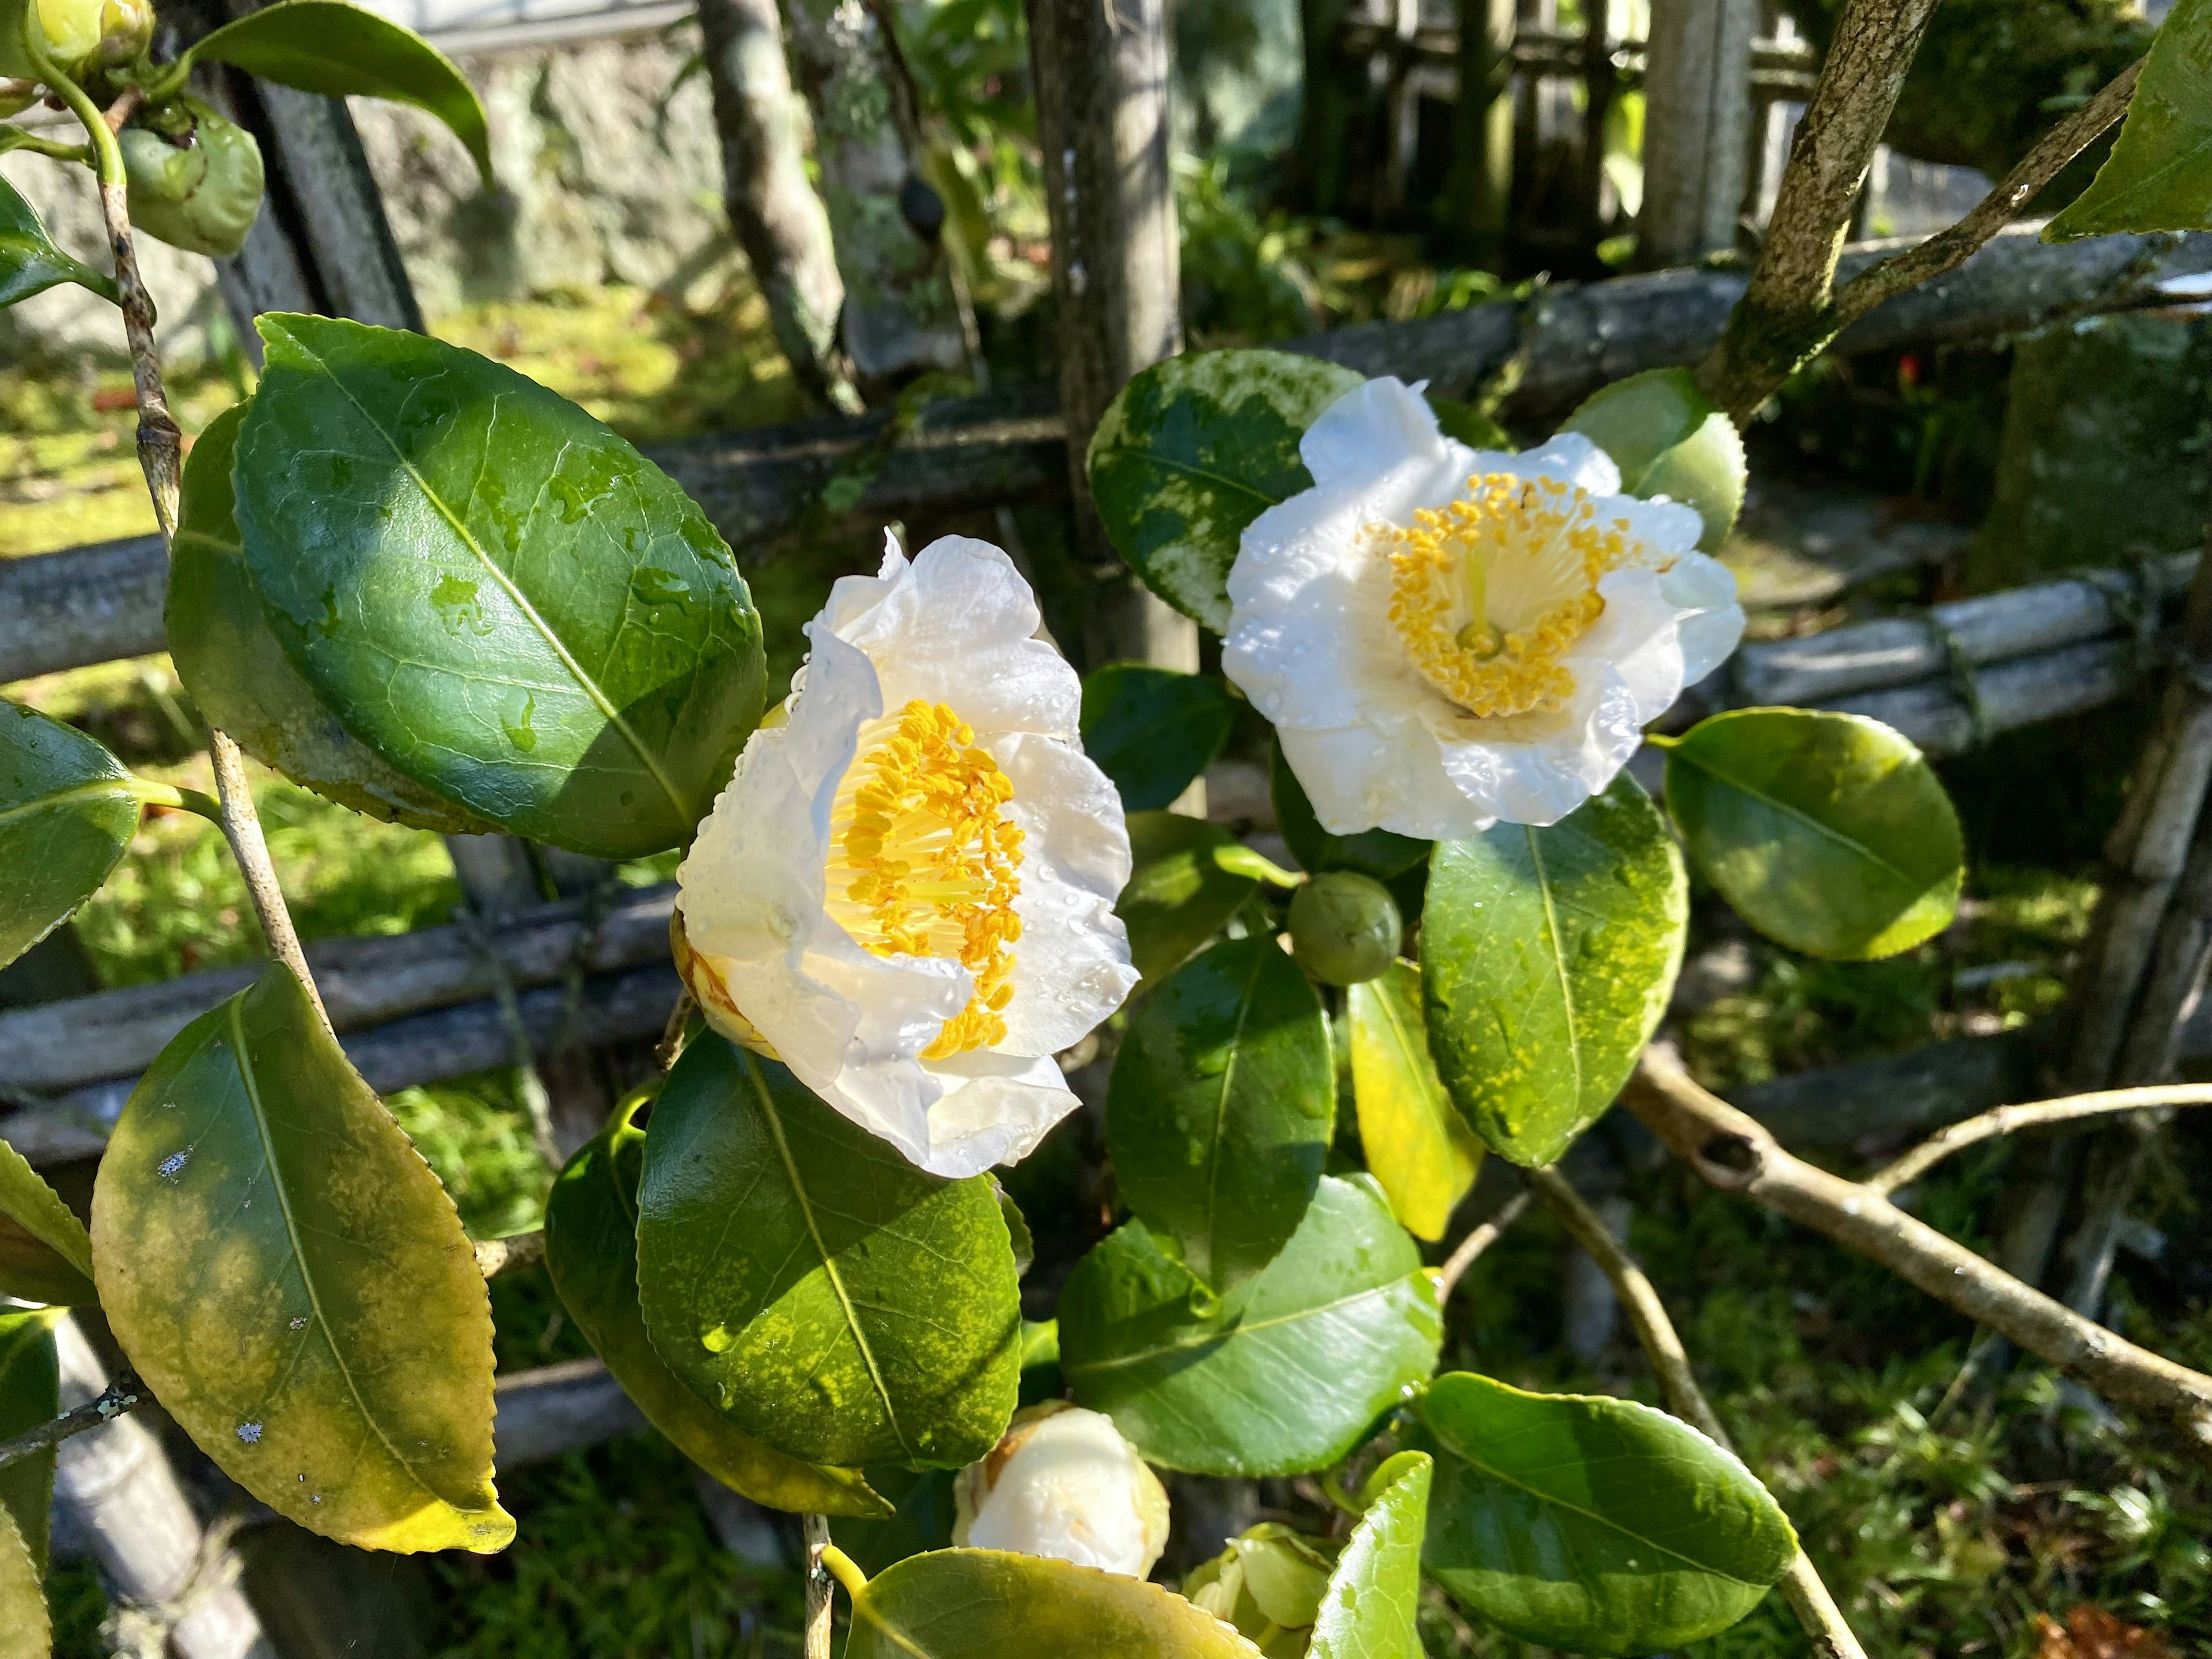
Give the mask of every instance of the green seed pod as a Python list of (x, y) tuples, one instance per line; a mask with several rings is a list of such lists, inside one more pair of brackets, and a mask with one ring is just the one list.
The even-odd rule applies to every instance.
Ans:
[(127, 65), (145, 52), (150, 42), (155, 17), (150, 0), (0, 0), (0, 76), (35, 80), (38, 75), (23, 47), (22, 34), (27, 8), (34, 3), (46, 51), (58, 69), (78, 81), (94, 71)]
[(1368, 877), (1346, 871), (1313, 876), (1297, 890), (1288, 913), (1294, 958), (1310, 973), (1325, 982), (1341, 987), (1372, 980), (1385, 973), (1395, 958), (1401, 941), (1401, 921), (1397, 904), (1387, 888)]
[(237, 253), (259, 212), (264, 185), (263, 161), (252, 135), (189, 96), (182, 101), (192, 121), (182, 143), (146, 126), (130, 125), (118, 136), (129, 185), (129, 211), (136, 228), (172, 246), (218, 258)]

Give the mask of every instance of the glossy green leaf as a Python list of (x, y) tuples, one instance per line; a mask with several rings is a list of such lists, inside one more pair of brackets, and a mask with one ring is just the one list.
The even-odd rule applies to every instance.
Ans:
[(1432, 1458), (1419, 1451), (1405, 1451), (1383, 1462), (1369, 1481), (1371, 1502), (1346, 1544), (1322, 1601), (1307, 1659), (1421, 1659), (1424, 1652), (1417, 1628), (1422, 1550), (1434, 1468)]
[(118, 296), (112, 280), (64, 252), (51, 237), (35, 210), (9, 182), (0, 178), (0, 309), (11, 306), (64, 282), (74, 282), (114, 302)]
[(99, 889), (127, 848), (139, 822), (140, 801), (129, 773), (102, 744), (69, 726), (15, 703), (0, 702), (0, 968), (15, 960), (74, 912)]
[(1231, 1628), (1166, 1589), (1133, 1577), (1042, 1557), (983, 1550), (954, 1549), (908, 1557), (870, 1581), (854, 1601), (844, 1659), (1256, 1659), (1257, 1650)]
[(1224, 867), (1217, 855), (1238, 845), (1227, 832), (1204, 820), (1163, 811), (1130, 813), (1127, 822), (1133, 860), (1133, 876), (1116, 902), (1116, 913), (1127, 927), (1133, 962), (1142, 979), (1137, 995), (1149, 990), (1202, 949), (1255, 892), (1260, 884), (1255, 875)]
[[(59, 1414), (58, 1370), (53, 1326), (62, 1316), (58, 1309), (0, 1313), (0, 1442), (48, 1423)], [(55, 1454), (49, 1449), (0, 1468), (0, 1512), (13, 1521), (34, 1563), (43, 1572), (46, 1561)]]
[(82, 1222), (12, 1146), (0, 1139), (0, 1292), (24, 1300), (87, 1306), (98, 1299), (92, 1283), (92, 1255), (89, 1236)]
[(1158, 1240), (1173, 1249), (1200, 1281), (1224, 1291), (1265, 1268), (1297, 1231), (1321, 1178), (1335, 1119), (1335, 1079), (1326, 1019), (1313, 986), (1271, 937), (1220, 941), (1176, 972), (1136, 1012), (1115, 1062), (1107, 1104), (1107, 1146), (1121, 1194)]
[(178, 530), (172, 542), (165, 627), (178, 674), (203, 717), (233, 738), (251, 757), (339, 805), (384, 819), (442, 833), (481, 833), (492, 828), (391, 767), (349, 733), (293, 665), (270, 630), (249, 580), (234, 509), (231, 473), (237, 437), (248, 405), (240, 404), (216, 416), (197, 441), (184, 469)]
[(1474, 838), (1438, 845), (1431, 860), (1422, 941), (1424, 999), (1432, 1055), (1455, 1103), (1491, 1149), (1528, 1168), (1548, 1164), (1612, 1103), (1665, 1009), (1683, 951), (1687, 916), (1686, 875), (1659, 811), (1626, 772), (1604, 793), (1548, 829), (1502, 824)]
[(548, 1199), (544, 1224), (546, 1267), (564, 1306), (621, 1385), (655, 1427), (690, 1459), (730, 1488), (758, 1503), (787, 1511), (884, 1517), (892, 1510), (856, 1470), (824, 1468), (793, 1459), (741, 1431), (671, 1372), (649, 1340), (639, 1304), (635, 1207), (647, 1132), (632, 1122), (639, 1102), (619, 1109), (599, 1135), (570, 1158)]
[(1561, 430), (1582, 433), (1606, 452), (1620, 469), (1622, 490), (1638, 498), (1664, 497), (1695, 507), (1705, 524), (1698, 544), (1705, 553), (1716, 552), (1725, 540), (1742, 506), (1748, 474), (1742, 441), (1733, 422), (1705, 397), (1687, 369), (1659, 368), (1613, 382), (1591, 395), (1565, 422)]
[(648, 1129), (639, 1198), (639, 1280), (647, 1330), (671, 1370), (742, 1429), (796, 1457), (848, 1468), (878, 1461), (957, 1468), (982, 1457), (1000, 1438), (1015, 1408), (1020, 1359), (1020, 1305), (1009, 1231), (988, 1176), (954, 1182), (924, 1173), (814, 1097), (785, 1069), (707, 1034), (690, 1043), (657, 1101)]
[(424, 337), (316, 317), (264, 314), (266, 371), (240, 434), (233, 480), (248, 572), (272, 630), (321, 701), (388, 762), (440, 796), (515, 833), (596, 857), (630, 858), (686, 842), (726, 778), (761, 708), (763, 668), (758, 619), (732, 556), (700, 510), (656, 467), (584, 410), (498, 363)]
[(1474, 404), (1425, 392), (1423, 396), (1436, 416), (1440, 430), (1447, 436), (1475, 449), (1511, 452), (1516, 448), (1510, 434), (1498, 422)]
[(1059, 1304), (1062, 1367), (1077, 1403), (1107, 1413), (1148, 1461), (1171, 1468), (1219, 1475), (1283, 1475), (1328, 1468), (1364, 1439), (1377, 1418), (1433, 1369), (1442, 1332), (1432, 1277), (1370, 1179), (1324, 1177), (1297, 1232), (1267, 1269), (1225, 1296), (1215, 1298), (1135, 1220), (1093, 1248), (1070, 1276)]
[(1442, 1239), (1452, 1212), (1474, 1182), (1484, 1149), (1452, 1103), (1429, 1051), (1419, 968), (1401, 960), (1381, 978), (1353, 985), (1346, 992), (1349, 1056), (1358, 1130), (1367, 1166), (1381, 1185), (1400, 1223), (1417, 1237), (1432, 1242)]
[(1735, 1623), (1760, 1601), (1796, 1555), (1796, 1536), (1773, 1498), (1738, 1459), (1684, 1423), (1644, 1405), (1610, 1398), (1529, 1394), (1476, 1375), (1455, 1372), (1437, 1379), (1415, 1408), (1419, 1423), (1405, 1438), (1437, 1458), (1423, 1559), (1428, 1571), (1468, 1611), (1522, 1638), (1585, 1654), (1650, 1655), (1698, 1641)]
[(438, 50), (412, 31), (371, 10), (338, 0), (285, 0), (228, 23), (202, 39), (188, 53), (196, 64), (228, 63), (257, 77), (305, 91), (335, 97), (369, 97), (413, 105), (442, 121), (468, 149), (487, 190), (493, 183), (485, 114), (466, 76)]
[(1220, 754), (1234, 724), (1237, 702), (1220, 678), (1137, 663), (1115, 663), (1093, 671), (1083, 682), (1081, 733), (1085, 750), (1115, 783), (1127, 811), (1166, 808)]
[(1322, 361), (1269, 350), (1231, 349), (1186, 354), (1144, 369), (1126, 385), (1103, 416), (1088, 447), (1087, 465), (1092, 494), (1110, 539), (1146, 583), (1164, 600), (1218, 633), (1226, 630), (1230, 609), (1224, 585), (1243, 532), (1261, 512), (1312, 486), (1312, 478), (1298, 453), (1299, 441), (1318, 415), (1364, 380), (1357, 373)]
[(8, 1514), (0, 1510), (0, 1659), (47, 1659), (52, 1650), (52, 1632), (40, 1572), (22, 1536)]
[(1279, 831), (1301, 867), (1311, 872), (1348, 870), (1385, 882), (1413, 867), (1428, 855), (1432, 843), (1378, 829), (1340, 836), (1322, 829), (1308, 797), (1291, 769), (1278, 738), (1272, 746), (1269, 767), (1270, 790)]
[(1737, 711), (1704, 720), (1667, 752), (1667, 800), (1692, 861), (1744, 920), (1772, 939), (1817, 957), (1863, 961), (1896, 954), (1942, 932), (1955, 913), (1963, 878), (1964, 844), (1955, 811), (1932, 768), (1907, 738), (1877, 720), (1842, 714), (1776, 708)]
[(148, 1069), (125, 1109), (98, 1171), (91, 1234), (101, 1304), (119, 1344), (172, 1417), (234, 1481), (288, 1519), (343, 1543), (391, 1551), (501, 1549), (514, 1533), (492, 1486), (493, 1352), (489, 1296), (456, 1211), (436, 1177), (328, 1033), (290, 970), (271, 963), (253, 986), (186, 1026)]
[(2042, 240), (2056, 242), (2118, 232), (2185, 231), (2212, 228), (2212, 0), (2178, 0), (2159, 28), (2116, 142), (2089, 187), (2045, 225)]

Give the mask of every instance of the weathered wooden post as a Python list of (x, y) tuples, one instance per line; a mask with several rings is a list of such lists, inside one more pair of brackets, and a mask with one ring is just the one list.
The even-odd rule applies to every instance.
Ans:
[(1686, 264), (1732, 246), (1745, 191), (1750, 112), (1750, 51), (1758, 21), (1758, 0), (1653, 0), (1645, 83), (1644, 195), (1639, 224), (1639, 261), (1649, 268)]
[(1458, 0), (1459, 88), (1451, 131), (1452, 155), (1444, 192), (1444, 228), (1450, 241), (1474, 258), (1493, 264), (1501, 258), (1510, 233), (1514, 150), (1514, 112), (1510, 89), (1514, 70), (1513, 44), (1516, 15), (1516, 0)]
[[(1052, 275), (1060, 312), (1061, 396), (1079, 540), (1085, 557), (1098, 569), (1119, 567), (1089, 495), (1084, 457), (1089, 439), (1107, 405), (1133, 374), (1181, 349), (1178, 233), (1169, 167), (1169, 67), (1164, 0), (1126, 0), (1109, 8), (1094, 0), (1028, 0), (1030, 46), (1052, 235)], [(1090, 660), (1139, 659), (1194, 672), (1198, 665), (1197, 629), (1132, 579), (1123, 576), (1098, 599), (1088, 645)]]

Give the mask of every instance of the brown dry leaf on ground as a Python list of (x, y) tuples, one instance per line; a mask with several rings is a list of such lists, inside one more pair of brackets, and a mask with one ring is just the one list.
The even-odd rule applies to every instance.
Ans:
[(2178, 1659), (2159, 1633), (2125, 1623), (2104, 1609), (2085, 1604), (2070, 1611), (2063, 1626), (2048, 1615), (2037, 1614), (2036, 1624), (2039, 1642), (2035, 1659)]

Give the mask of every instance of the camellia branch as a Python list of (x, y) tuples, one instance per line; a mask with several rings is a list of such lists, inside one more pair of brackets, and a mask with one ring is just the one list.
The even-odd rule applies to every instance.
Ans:
[(832, 1547), (827, 1516), (810, 1513), (804, 1516), (805, 1613), (802, 1651), (803, 1659), (832, 1659), (833, 1614), (832, 1577), (823, 1556)]
[(0, 1443), (0, 1469), (58, 1445), (62, 1441), (114, 1419), (140, 1404), (147, 1395), (137, 1375), (127, 1370), (118, 1374), (100, 1395), (52, 1420)]
[(1863, 1184), (1885, 1195), (1894, 1193), (1952, 1154), (1980, 1141), (2023, 1130), (2095, 1115), (2151, 1108), (2212, 1105), (2212, 1085), (2182, 1085), (2119, 1089), (1998, 1108), (1943, 1128), (1869, 1177)]
[(2197, 1456), (2212, 1463), (2212, 1379), (2132, 1344), (2002, 1271), (1982, 1256), (1896, 1207), (1883, 1189), (1836, 1176), (1788, 1153), (1763, 1126), (1695, 1083), (1670, 1050), (1656, 1045), (1646, 1051), (1621, 1103), (1711, 1186), (1739, 1194), (1881, 1264), (1942, 1303), (2005, 1338), (2107, 1399), (2172, 1425)]
[(1516, 1193), (1492, 1218), (1473, 1229), (1435, 1273), (1436, 1295), (1440, 1306), (1448, 1301), (1455, 1287), (1472, 1265), (1519, 1218), (1532, 1201), (1528, 1192)]
[[(1696, 1381), (1683, 1346), (1655, 1287), (1602, 1221), (1555, 1167), (1524, 1172), (1531, 1188), (1559, 1218), (1574, 1241), (1603, 1270), (1638, 1335), (1672, 1412), (1723, 1447), (1732, 1449), (1729, 1437)], [(1864, 1650), (1820, 1576), (1801, 1548), (1782, 1582), (1784, 1593), (1820, 1659), (1866, 1659)]]

